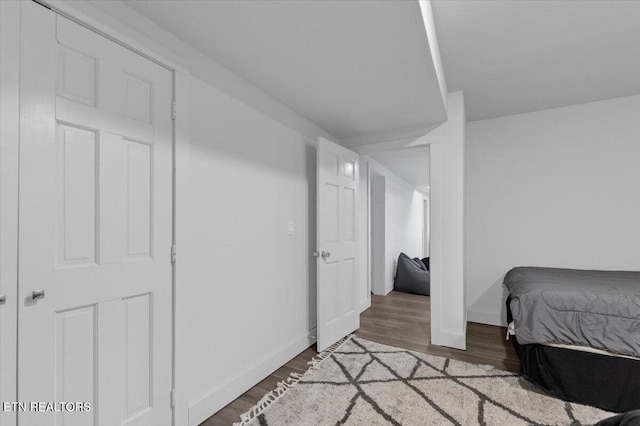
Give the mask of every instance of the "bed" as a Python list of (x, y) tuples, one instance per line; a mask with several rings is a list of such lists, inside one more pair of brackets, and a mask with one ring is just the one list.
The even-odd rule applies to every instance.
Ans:
[(622, 271), (600, 271), (531, 267), (519, 267), (511, 270), (505, 275), (504, 284), (509, 294), (507, 301), (508, 336), (513, 335), (514, 346), (521, 362), (520, 374), (557, 397), (575, 402), (592, 405), (611, 411), (622, 412), (640, 408), (640, 272)]

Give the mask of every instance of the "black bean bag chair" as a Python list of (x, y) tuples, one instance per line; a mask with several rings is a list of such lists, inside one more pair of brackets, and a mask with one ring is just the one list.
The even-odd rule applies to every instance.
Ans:
[(394, 289), (398, 291), (426, 296), (430, 295), (430, 273), (420, 259), (412, 259), (404, 253), (400, 253), (398, 260), (394, 285)]
[(430, 258), (428, 257), (421, 259), (421, 262), (425, 265), (426, 269), (426, 270), (430, 271)]

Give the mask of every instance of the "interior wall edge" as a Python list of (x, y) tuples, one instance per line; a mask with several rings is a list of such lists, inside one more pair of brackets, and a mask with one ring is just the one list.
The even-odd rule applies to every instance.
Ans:
[[(464, 271), (465, 262), (464, 167), (465, 145), (465, 130), (464, 97), (462, 90), (450, 94), (447, 102), (449, 121), (438, 128), (436, 134), (427, 135), (427, 139), (431, 141), (430, 194), (430, 222), (431, 254), (430, 258), (431, 280), (431, 343), (435, 345), (450, 346), (464, 350), (465, 344), (464, 340), (467, 316), (465, 302), (466, 285)], [(462, 336), (462, 342), (451, 337), (452, 334)]]

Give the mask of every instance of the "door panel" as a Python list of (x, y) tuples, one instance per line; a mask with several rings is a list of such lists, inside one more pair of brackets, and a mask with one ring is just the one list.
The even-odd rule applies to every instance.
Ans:
[[(95, 371), (96, 339), (95, 331), (96, 319), (96, 305), (86, 307), (71, 309), (57, 314), (55, 322), (56, 343), (55, 354), (56, 363), (55, 368), (56, 373), (55, 378), (56, 385), (55, 394), (62, 401), (87, 401), (94, 407), (94, 387), (96, 383)], [(56, 413), (56, 424), (69, 425), (93, 424), (93, 413), (87, 411), (78, 413), (72, 412), (62, 412)]]
[[(19, 314), (19, 396), (20, 401), (75, 402), (89, 403), (92, 411), (60, 412), (19, 412), (19, 423), (33, 425), (171, 425), (170, 395), (172, 370), (171, 353), (171, 164), (172, 125), (171, 118), (172, 73), (87, 29), (36, 4), (23, 3), (21, 104)], [(44, 297), (33, 298), (33, 290), (44, 290)]]
[(56, 184), (57, 199), (56, 230), (55, 234), (57, 242), (56, 265), (61, 267), (96, 263), (96, 203), (97, 197), (95, 184), (97, 171), (95, 162), (97, 147), (97, 133), (71, 126), (58, 124), (57, 129), (58, 150), (57, 157)]
[(127, 216), (125, 224), (126, 234), (126, 259), (130, 260), (151, 258), (151, 252), (152, 246), (151, 237), (153, 233), (151, 217), (153, 178), (151, 171), (153, 153), (151, 146), (133, 141), (125, 140), (124, 143), (126, 155), (126, 185), (125, 189), (127, 196), (125, 197), (126, 203), (125, 209)]
[(318, 333), (318, 350), (322, 351), (359, 327), (358, 290), (358, 234), (356, 220), (358, 216), (359, 155), (325, 139), (319, 138), (317, 163), (318, 171), (317, 187), (318, 201), (317, 206), (318, 234), (317, 238), (318, 244), (318, 315), (317, 327)]
[(151, 407), (152, 403), (151, 396), (150, 380), (153, 369), (152, 362), (152, 317), (151, 294), (146, 294), (124, 299), (123, 304), (123, 329), (124, 335), (123, 384), (124, 388), (123, 397), (123, 416), (125, 420), (134, 416), (138, 413)]

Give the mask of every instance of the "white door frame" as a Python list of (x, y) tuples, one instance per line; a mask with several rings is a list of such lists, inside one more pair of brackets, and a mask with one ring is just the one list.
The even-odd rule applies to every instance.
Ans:
[[(5, 371), (17, 371), (17, 300), (18, 283), (17, 276), (18, 262), (17, 258), (18, 236), (17, 230), (18, 196), (18, 132), (20, 118), (18, 114), (18, 92), (13, 93), (9, 90), (19, 86), (19, 71), (7, 64), (19, 64), (20, 7), (23, 1), (2, 2), (2, 53), (3, 71), (1, 85), (3, 95), (1, 104), (2, 112), (0, 119), (2, 123), (2, 189), (0, 230), (2, 237), (0, 244), (1, 285), (0, 294), (7, 295), (7, 303), (0, 306), (7, 315), (11, 309), (3, 309), (10, 305), (13, 315), (13, 323), (4, 321), (0, 322), (3, 348), (11, 347), (12, 358), (0, 354), (0, 367), (3, 373), (3, 381), (0, 393), (3, 401), (16, 401), (17, 376), (7, 377)], [(172, 240), (176, 244), (176, 169), (188, 170), (189, 137), (188, 124), (190, 119), (188, 110), (190, 74), (186, 68), (151, 48), (146, 40), (134, 33), (127, 36), (117, 23), (106, 24), (103, 20), (96, 19), (91, 12), (85, 13), (80, 10), (85, 6), (59, 0), (38, 0), (43, 6), (99, 34), (169, 70), (173, 75), (173, 102), (182, 106), (173, 123), (173, 149)], [(185, 375), (181, 373), (186, 367), (185, 324), (177, 320), (181, 312), (185, 311), (176, 286), (176, 262), (172, 267), (172, 310), (171, 314), (173, 329), (173, 424), (188, 424), (187, 402), (182, 393), (185, 388), (183, 382)], [(16, 424), (15, 413), (0, 413), (0, 424), (12, 426)], [(7, 73), (4, 66), (10, 69)], [(11, 37), (4, 36), (11, 33)]]
[[(0, 105), (0, 238), (0, 296), (4, 296), (4, 302), (0, 302), (0, 377), (0, 402), (16, 401), (17, 381), (17, 284), (18, 258), (17, 254), (18, 242), (18, 172), (19, 126), (20, 30), (19, 21), (21, 2), (11, 2), (1, 1), (0, 6), (0, 90), (2, 94)], [(0, 424), (7, 426), (15, 426), (17, 422), (17, 412), (6, 412), (0, 409)]]
[(428, 145), (430, 149), (429, 232), (431, 283), (431, 344), (465, 350), (466, 346), (466, 287), (464, 271), (464, 154), (465, 132), (464, 97), (462, 91), (447, 94), (447, 112), (449, 119), (423, 136), (359, 145), (355, 150), (364, 156), (391, 150), (419, 146)]
[(359, 214), (360, 218), (359, 222), (360, 249), (359, 251), (361, 259), (359, 275), (360, 281), (360, 292), (364, 291), (364, 294), (360, 293), (360, 314), (371, 307), (371, 287), (372, 285), (370, 272), (371, 268), (370, 259), (371, 261), (371, 220), (369, 204), (371, 197), (370, 187), (369, 183), (371, 170), (369, 162), (366, 158), (361, 157), (360, 162), (360, 202), (359, 200), (360, 210)]
[[(369, 177), (370, 197), (368, 205), (371, 219), (371, 223), (369, 237), (371, 247), (369, 263), (370, 266), (369, 273), (371, 281), (371, 291), (376, 295), (386, 295), (386, 279), (388, 271), (386, 269), (386, 183), (386, 177), (372, 168)], [(378, 206), (381, 211), (374, 215), (374, 201), (382, 201), (382, 206)], [(382, 190), (382, 194), (377, 193), (377, 190)]]
[(430, 257), (430, 205), (430, 201), (427, 195), (423, 200), (423, 257)]

